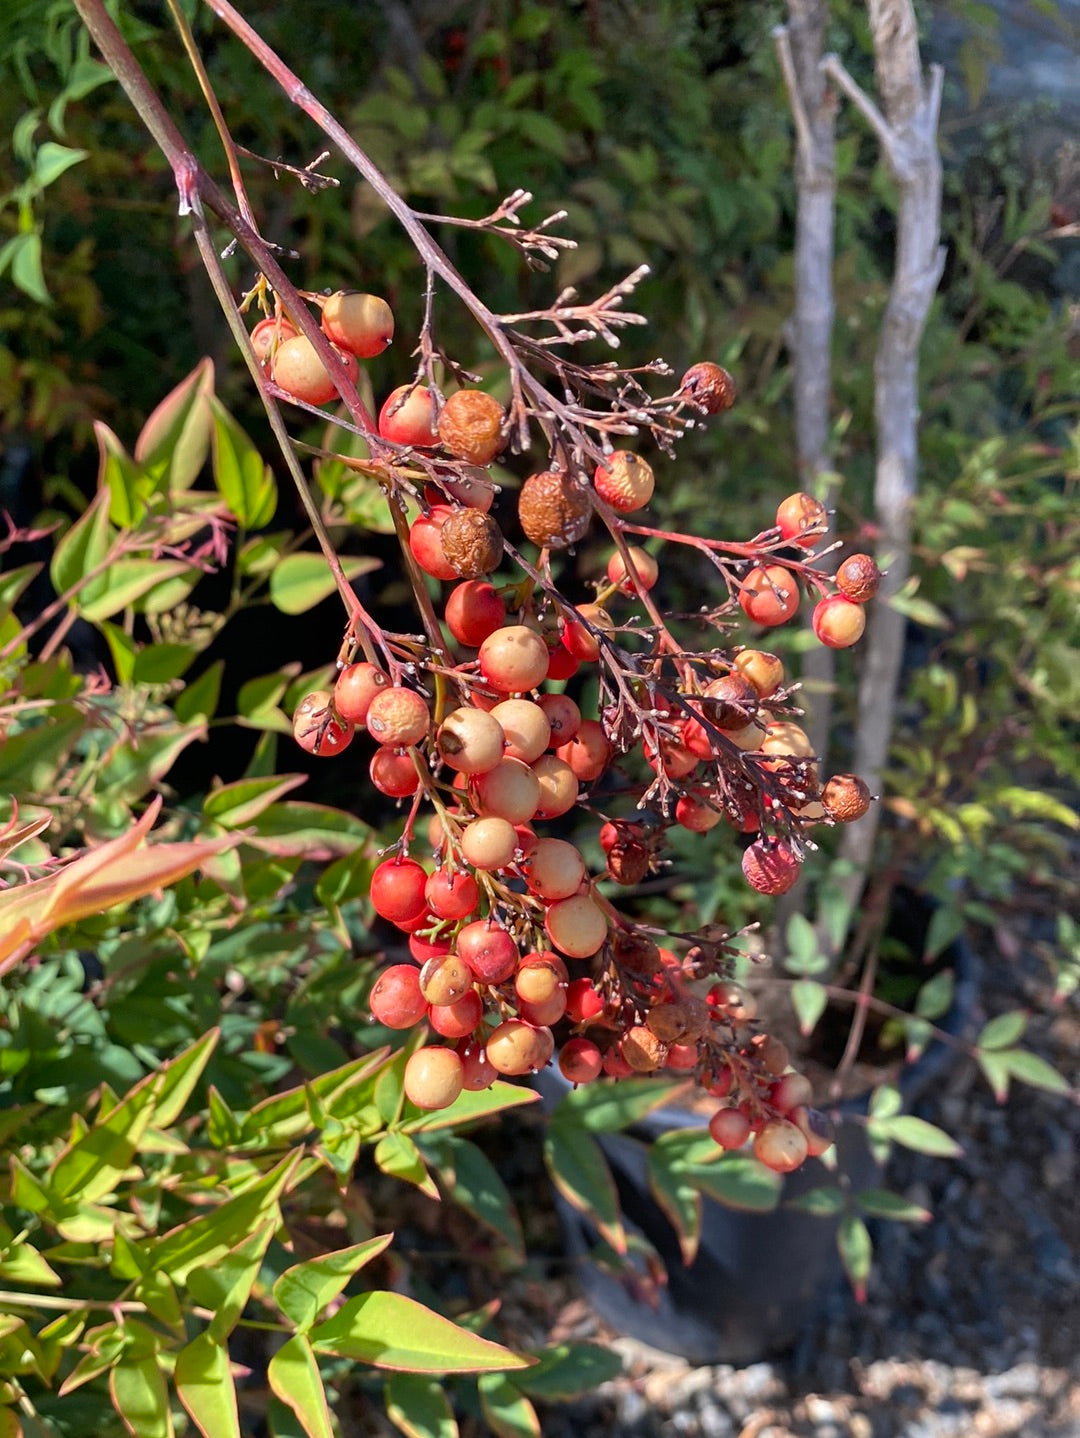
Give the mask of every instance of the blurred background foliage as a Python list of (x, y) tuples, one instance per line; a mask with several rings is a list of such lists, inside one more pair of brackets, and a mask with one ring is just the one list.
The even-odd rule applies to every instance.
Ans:
[[(641, 263), (651, 267), (633, 302), (651, 325), (623, 332), (626, 361), (720, 359), (738, 374), (742, 401), (722, 425), (693, 436), (660, 472), (657, 522), (693, 529), (704, 509), (727, 534), (752, 534), (770, 522), (776, 499), (796, 486), (785, 326), (791, 305), (794, 204), (791, 127), (769, 33), (783, 7), (604, 0), (557, 6), (512, 0), (470, 7), (444, 0), (356, 8), (315, 0), (304, 6), (261, 6), (262, 33), (291, 62), (416, 207), (478, 217), (519, 185), (535, 192), (534, 217), (565, 207), (563, 230), (580, 241), (547, 275), (530, 272), (498, 241), (445, 226), (439, 236), (465, 276), (497, 311), (527, 311), (567, 284), (595, 294)], [(903, 599), (910, 621), (909, 667), (888, 802), (892, 816), (880, 862), (927, 884), (956, 914), (989, 918), (984, 902), (1039, 893), (1047, 914), (1076, 905), (1068, 861), (1076, 771), (1076, 477), (1080, 468), (1075, 377), (1080, 341), (1067, 276), (1075, 273), (1080, 161), (1067, 143), (1033, 150), (1027, 139), (1041, 108), (1018, 106), (973, 131), (967, 111), (985, 87), (995, 49), (989, 8), (959, 0), (934, 9), (969, 22), (950, 77), (945, 146), (947, 272), (925, 336), (917, 572)], [(70, 521), (93, 489), (92, 418), (132, 435), (161, 394), (210, 354), (221, 396), (257, 441), (266, 428), (180, 219), (172, 177), (115, 85), (107, 80), (63, 0), (16, 0), (0, 21), (0, 424), (4, 448), (0, 500), (22, 523), (42, 514)], [(340, 190), (308, 191), (267, 162), (306, 166), (320, 154), (320, 135), (193, 0), (184, 1), (236, 139), (265, 159), (245, 162), (245, 179), (265, 236), (297, 252), (289, 271), (302, 287), (365, 287), (386, 295), (397, 313), (399, 342), (375, 375), (379, 396), (412, 374), (408, 336), (417, 332), (424, 295), (415, 257), (397, 227), (333, 156), (315, 167), (341, 180)], [(841, 537), (866, 542), (873, 467), (873, 350), (892, 260), (891, 185), (865, 127), (845, 109), (839, 125), (834, 404)], [(118, 19), (199, 155), (221, 175), (217, 136), (157, 5), (114, 5)], [(687, 886), (676, 897), (739, 922), (751, 916), (731, 844), (689, 845)], [(483, 375), (492, 356), (462, 312), (445, 296), (436, 298), (437, 333), (447, 354)], [(861, 5), (837, 0), (831, 40), (855, 75), (870, 83), (872, 66)], [(662, 601), (671, 612), (693, 611), (712, 578), (687, 559), (666, 569)], [(337, 623), (327, 606), (325, 626), (275, 630), (275, 648), (303, 647), (306, 668), (333, 655)], [(850, 721), (841, 700), (830, 767), (843, 768)], [(837, 679), (847, 694), (858, 655), (843, 653)], [(231, 272), (239, 291), (254, 277), (235, 257)], [(800, 635), (776, 637), (796, 667)], [(583, 579), (598, 558), (585, 547), (577, 559)]]

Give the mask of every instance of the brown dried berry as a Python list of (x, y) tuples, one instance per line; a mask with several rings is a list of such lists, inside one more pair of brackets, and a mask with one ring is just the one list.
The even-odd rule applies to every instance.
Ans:
[(552, 471), (543, 471), (527, 478), (519, 494), (518, 513), (522, 529), (528, 539), (540, 547), (563, 548), (576, 542), (586, 533), (592, 505), (588, 489), (568, 474)]
[(868, 810), (872, 801), (870, 790), (864, 781), (855, 774), (842, 774), (831, 777), (821, 793), (821, 802), (827, 813), (838, 822), (845, 823), (852, 822), (862, 817)]
[(840, 566), (836, 575), (836, 587), (842, 595), (858, 603), (863, 603), (876, 596), (882, 577), (882, 573), (872, 556), (860, 553), (848, 557)]
[(646, 1025), (658, 1038), (667, 1043), (694, 1043), (708, 1031), (710, 1020), (710, 1010), (704, 1000), (692, 995), (688, 995), (670, 1002), (658, 1004), (646, 1016)]
[(438, 436), (444, 447), (456, 457), (480, 466), (488, 465), (500, 452), (506, 443), (502, 430), (504, 415), (502, 407), (494, 397), (480, 390), (466, 389), (452, 394), (445, 403), (438, 419)]
[(625, 1061), (634, 1071), (646, 1073), (654, 1071), (662, 1066), (667, 1056), (668, 1045), (662, 1041), (645, 1025), (633, 1027), (626, 1032), (619, 1046), (621, 1055)]
[(649, 871), (649, 852), (647, 847), (639, 842), (631, 841), (624, 843), (617, 843), (607, 852), (607, 868), (609, 876), (621, 885), (631, 886), (641, 882)]
[(684, 374), (677, 394), (709, 414), (719, 413), (730, 409), (736, 401), (737, 389), (734, 379), (727, 370), (711, 362), (701, 362), (694, 365)]
[(769, 895), (777, 895), (787, 892), (797, 881), (802, 862), (790, 845), (783, 839), (773, 840), (761, 839), (756, 841), (745, 850), (742, 859), (742, 871), (749, 884), (758, 892)]
[(754, 720), (760, 707), (758, 691), (750, 680), (736, 672), (710, 682), (704, 690), (704, 694), (709, 703), (704, 706), (707, 716), (716, 727), (725, 730), (731, 730), (743, 728)]
[(464, 508), (455, 511), (447, 518), (441, 529), (440, 538), (443, 555), (458, 575), (467, 580), (477, 579), (490, 573), (498, 566), (503, 554), (503, 537), (498, 525), (490, 515), (477, 509)]
[(636, 975), (649, 978), (658, 971), (661, 965), (658, 947), (650, 938), (634, 930), (624, 931), (616, 930), (612, 938), (612, 948), (615, 959), (623, 968)]

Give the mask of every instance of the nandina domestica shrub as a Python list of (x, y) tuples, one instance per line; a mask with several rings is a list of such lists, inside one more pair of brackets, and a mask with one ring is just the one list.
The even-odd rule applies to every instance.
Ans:
[[(381, 295), (299, 293), (253, 225), (235, 165), (236, 211), (181, 142), (98, 0), (75, 3), (173, 164), (183, 210), (272, 423), (322, 556), (266, 533), (274, 518), (274, 476), (221, 408), (176, 397), (133, 461), (102, 432), (102, 492), (58, 552), (53, 579), (75, 616), (101, 625), (124, 693), (123, 721), (144, 743), (143, 781), (160, 783), (177, 736), (151, 712), (215, 625), (167, 594), (145, 611), (133, 606), (180, 559), (212, 571), (237, 530), (237, 602), (264, 583), (282, 613), (299, 613), (297, 594), (341, 597), (344, 633), (326, 631), (321, 670), (246, 693), (237, 704), (261, 744), (238, 785), (214, 785), (198, 822), (224, 831), (154, 874), (160, 884), (98, 889), (82, 909), (70, 901), (93, 864), (42, 878), (68, 919), (100, 919), (111, 902), (148, 894), (145, 948), (109, 933), (99, 949), (117, 967), (92, 995), (125, 988), (164, 951), (170, 970), (126, 1028), (174, 1024), (186, 988), (222, 996), (224, 1045), (196, 1117), (181, 1124), (218, 1036), (141, 1076), (105, 1071), (96, 1103), (12, 1167), (11, 1201), (31, 1217), (10, 1246), (44, 1229), (55, 1265), (90, 1267), (97, 1286), (46, 1334), (15, 1321), (19, 1386), (4, 1391), (32, 1416), (26, 1385), (52, 1383), (57, 1350), (67, 1348), (64, 1390), (99, 1381), (128, 1431), (171, 1430), (167, 1379), (204, 1436), (239, 1431), (228, 1336), (252, 1302), (284, 1337), (269, 1366), (270, 1427), (328, 1431), (320, 1358), (416, 1371), (415, 1324), (434, 1345), (425, 1371), (517, 1369), (523, 1360), (389, 1292), (377, 1326), (343, 1288), (392, 1236), (365, 1239), (326, 1264), (291, 1264), (278, 1250), (302, 1185), (326, 1182), (310, 1207), (322, 1217), (350, 1185), (363, 1146), (380, 1172), (434, 1193), (434, 1172), (463, 1205), (478, 1162), (453, 1127), (529, 1097), (496, 1076), (524, 1077), (558, 1059), (570, 1082), (639, 1095), (638, 1083), (695, 1081), (713, 1102), (709, 1163), (747, 1143), (771, 1174), (788, 1172), (830, 1145), (785, 1045), (764, 1032), (750, 992), (731, 982), (734, 937), (720, 921), (657, 928), (641, 921), (634, 892), (662, 876), (682, 836), (716, 831), (741, 850), (750, 887), (774, 895), (794, 884), (818, 834), (865, 814), (872, 796), (853, 774), (822, 781), (779, 657), (743, 644), (795, 618), (803, 590), (815, 604), (813, 630), (829, 648), (852, 644), (877, 578), (864, 563), (832, 579), (819, 547), (822, 514), (801, 490), (780, 505), (775, 526), (746, 540), (651, 524), (648, 507), (672, 480), (681, 438), (734, 406), (735, 380), (712, 360), (684, 371), (589, 361), (588, 342), (615, 344), (643, 270), (591, 302), (569, 295), (526, 315), (495, 315), (463, 281), (434, 238), (455, 219), (415, 212), (226, 0), (213, 10), (325, 130), (413, 242), (429, 295), (452, 296), (486, 336), (495, 357), (482, 380), (470, 379), (437, 332), (438, 305), (404, 344), (419, 362), (411, 382), (393, 388), (381, 360), (396, 323)], [(342, 509), (312, 498), (334, 468), (367, 481), (383, 502), (415, 614), (406, 629), (372, 614), (353, 587), (364, 557), (344, 554)], [(301, 775), (272, 775), (272, 739), (291, 726), (299, 748), (347, 789), (367, 771), (380, 795), (408, 800), (398, 830), (378, 853), (359, 820), (282, 800)], [(525, 229), (519, 192), (469, 227), (543, 265), (568, 244), (553, 219)], [(394, 952), (374, 984), (317, 987), (326, 936), (345, 946), (357, 932)], [(176, 531), (157, 526), (184, 487), (180, 474), (213, 414), (216, 486), (231, 497), (227, 517), (204, 495), (187, 495)], [(716, 587), (693, 622), (661, 608), (664, 576), (688, 556), (708, 562)], [(204, 732), (218, 702), (213, 668), (175, 698), (177, 729)], [(234, 295), (211, 226), (222, 221), (256, 271)], [(288, 906), (315, 862), (331, 864), (313, 890), (326, 918), (314, 934)], [(402, 1048), (355, 1057), (363, 991), (372, 1017)], [(266, 948), (298, 981), (286, 1007), (262, 998)], [(116, 824), (132, 782), (132, 765), (118, 765), (97, 828)], [(53, 671), (47, 704), (76, 691), (75, 723), (96, 695)], [(27, 919), (15, 894), (15, 953), (49, 932)], [(253, 1103), (236, 1073), (246, 1060), (261, 1073), (270, 1092)], [(344, 408), (315, 446), (307, 422), (338, 397)], [(321, 1004), (350, 1048), (333, 1067), (340, 1045), (309, 1018)], [(44, 1287), (54, 1278), (33, 1247), (15, 1258)], [(497, 500), (498, 461), (521, 482), (516, 501)], [(266, 1004), (258, 1026), (233, 1022), (252, 992)], [(123, 567), (138, 532), (151, 573)], [(314, 449), (322, 466), (313, 487), (296, 457)], [(309, 1081), (274, 1093), (294, 1062)], [(62, 1074), (29, 1090), (48, 1105)], [(522, 1389), (512, 1389), (524, 1431), (533, 1431)], [(163, 637), (144, 663), (142, 624)], [(81, 1313), (101, 1310), (102, 1328), (86, 1330)], [(366, 925), (344, 906), (364, 896)], [(242, 314), (263, 313), (245, 337)]]

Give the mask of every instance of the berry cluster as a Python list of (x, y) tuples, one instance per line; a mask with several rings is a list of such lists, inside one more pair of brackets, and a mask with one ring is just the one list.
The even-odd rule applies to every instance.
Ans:
[[(337, 755), (364, 729), (375, 744), (369, 775), (379, 792), (410, 803), (403, 835), (372, 876), (370, 898), (376, 913), (406, 934), (411, 961), (385, 967), (370, 993), (372, 1015), (395, 1030), (426, 1023), (447, 1044), (420, 1048), (406, 1062), (405, 1093), (419, 1108), (438, 1109), (504, 1075), (524, 1075), (553, 1059), (556, 1024), (568, 1029), (557, 1062), (571, 1083), (675, 1069), (722, 1101), (709, 1130), (721, 1148), (740, 1147), (752, 1134), (755, 1154), (776, 1171), (789, 1171), (830, 1143), (810, 1106), (810, 1087), (778, 1040), (756, 1031), (754, 998), (732, 980), (730, 935), (682, 934), (670, 948), (616, 909), (600, 883), (637, 886), (662, 864), (665, 838), (676, 827), (701, 834), (724, 822), (750, 839), (741, 864), (748, 883), (762, 894), (782, 894), (796, 881), (813, 825), (852, 821), (866, 812), (872, 797), (859, 777), (842, 773), (823, 784), (779, 657), (752, 647), (684, 648), (650, 596), (661, 575), (657, 546), (688, 543), (712, 560), (728, 591), (717, 611), (697, 615), (727, 637), (740, 607), (751, 624), (767, 629), (793, 619), (804, 587), (819, 594), (811, 625), (822, 644), (843, 648), (858, 640), (881, 575), (869, 555), (850, 556), (833, 577), (811, 566), (829, 519), (820, 501), (799, 492), (782, 501), (773, 527), (742, 545), (667, 533), (630, 521), (654, 495), (655, 472), (641, 455), (608, 442), (586, 466), (579, 446), (525, 478), (517, 494), (516, 525), (539, 553), (534, 563), (522, 556), (491, 513), (498, 489), (487, 468), (520, 430), (491, 394), (464, 386), (447, 397), (418, 380), (389, 394), (378, 416), (373, 465), (397, 515), (406, 561), (429, 608), (431, 578), (447, 588), (427, 637), (350, 634), (333, 692), (310, 693), (295, 711), (294, 736), (309, 753)], [(310, 405), (337, 393), (315, 348), (281, 316), (256, 325), (252, 340), (280, 390)], [(325, 335), (351, 362), (380, 353), (394, 332), (390, 307), (374, 296), (341, 294), (319, 299)], [(552, 581), (552, 557), (581, 540), (598, 516), (615, 544), (592, 598), (571, 603)], [(700, 363), (644, 417), (718, 414), (736, 399), (732, 377), (717, 364)], [(595, 815), (606, 871), (592, 875), (564, 817), (582, 809)], [(586, 715), (573, 694), (600, 694)]]

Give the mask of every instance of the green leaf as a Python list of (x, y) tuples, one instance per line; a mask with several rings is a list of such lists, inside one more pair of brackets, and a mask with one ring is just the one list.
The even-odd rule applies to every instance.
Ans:
[(44, 564), (38, 562), (24, 565), (0, 574), (0, 618), (6, 618), (12, 611), (20, 598), (42, 569)]
[(438, 1188), (429, 1173), (419, 1150), (411, 1138), (404, 1132), (394, 1131), (384, 1135), (375, 1147), (374, 1160), (381, 1172), (412, 1184), (428, 1197), (438, 1199)]
[(110, 496), (109, 517), (112, 523), (122, 528), (134, 527), (142, 518), (146, 510), (145, 493), (148, 486), (141, 467), (128, 454), (119, 437), (103, 421), (97, 420), (93, 427), (99, 450), (98, 491), (107, 490)]
[(175, 494), (190, 489), (205, 464), (209, 452), (211, 435), (211, 414), (209, 401), (214, 385), (214, 367), (212, 359), (204, 358), (156, 407), (144, 424), (135, 445), (135, 459), (155, 475), (168, 490)]
[(167, 1062), (159, 1072), (159, 1086), (154, 1115), (155, 1126), (166, 1129), (178, 1120), (214, 1052), (220, 1036), (220, 1028), (214, 1027), (183, 1052)]
[(890, 1140), (912, 1150), (932, 1156), (954, 1158), (962, 1156), (963, 1148), (945, 1132), (931, 1123), (911, 1115), (898, 1115), (883, 1119), (872, 1118), (867, 1125), (872, 1136)]
[(715, 1163), (688, 1171), (689, 1181), (706, 1196), (734, 1209), (750, 1212), (769, 1212), (778, 1205), (782, 1189), (782, 1177), (767, 1168), (751, 1155), (738, 1152), (728, 1152), (721, 1155)]
[[(523, 1263), (525, 1256), (524, 1242), (519, 1220), (509, 1193), (497, 1170), (481, 1149), (469, 1141), (454, 1135), (434, 1149), (438, 1175), (446, 1196), (503, 1239)], [(426, 1151), (431, 1141), (427, 1140), (422, 1146)]]
[(976, 1040), (976, 1047), (983, 1050), (1001, 1050), (1011, 1048), (1025, 1031), (1029, 1016), (1023, 1011), (1015, 1010), (997, 1016), (984, 1025)]
[(260, 1270), (265, 1253), (277, 1225), (272, 1219), (261, 1224), (225, 1254), (216, 1257), (212, 1263), (190, 1270), (186, 1284), (190, 1293), (201, 1306), (214, 1311), (208, 1332), (213, 1341), (224, 1344), (242, 1314)]
[(278, 1305), (299, 1329), (306, 1330), (313, 1325), (324, 1308), (342, 1291), (353, 1276), (364, 1266), (383, 1252), (392, 1240), (394, 1234), (384, 1234), (355, 1245), (295, 1265), (284, 1271), (274, 1283), (273, 1294)]
[(8, 1245), (14, 1235), (6, 1225), (0, 1225), (3, 1232), (1, 1247), (4, 1251), (0, 1261), (0, 1281), (42, 1288), (62, 1287), (63, 1281), (35, 1247), (24, 1241), (9, 1249)]
[(931, 978), (920, 987), (915, 1004), (915, 1013), (921, 1017), (930, 1020), (942, 1017), (951, 1006), (955, 989), (954, 975), (952, 970), (945, 970)]
[(509, 1379), (500, 1374), (485, 1374), (479, 1379), (477, 1384), (483, 1413), (489, 1428), (496, 1438), (541, 1438), (541, 1429), (538, 1416), (531, 1402)]
[(267, 1379), (272, 1392), (293, 1411), (308, 1438), (334, 1438), (334, 1430), (321, 1374), (309, 1342), (304, 1334), (295, 1334), (271, 1358), (267, 1372)]
[(1066, 1079), (1047, 1062), (1037, 1055), (1027, 1050), (1013, 1049), (999, 1055), (1007, 1061), (1009, 1073), (1019, 1081), (1055, 1094), (1066, 1095), (1073, 1093), (1072, 1087)]
[(170, 1408), (168, 1387), (155, 1356), (138, 1357), (127, 1353), (110, 1371), (109, 1384), (113, 1405), (132, 1438), (173, 1438), (174, 1430)]
[(855, 1197), (855, 1201), (860, 1210), (868, 1217), (890, 1219), (900, 1221), (923, 1223), (931, 1221), (933, 1215), (929, 1210), (904, 1198), (900, 1195), (884, 1189), (871, 1188), (860, 1191)]
[(616, 1131), (630, 1126), (670, 1101), (687, 1087), (686, 1081), (669, 1081), (643, 1077), (620, 1080), (616, 1083), (604, 1083), (582, 1086), (567, 1093), (558, 1104), (553, 1116), (554, 1121), (575, 1123), (593, 1132)]
[(403, 1295), (380, 1291), (350, 1299), (329, 1319), (312, 1330), (312, 1342), (315, 1350), (384, 1368), (421, 1373), (483, 1372), (526, 1367), (531, 1361), (495, 1343), (471, 1333)]
[[(336, 583), (322, 554), (307, 552), (285, 555), (276, 565), (271, 573), (269, 590), (272, 603), (283, 613), (297, 615), (306, 612), (336, 592)], [(351, 580), (380, 567), (381, 561), (372, 557), (342, 556), (341, 567), (347, 579)]]
[(685, 1265), (691, 1264), (696, 1256), (700, 1240), (701, 1220), (701, 1198), (697, 1189), (672, 1165), (670, 1156), (655, 1143), (648, 1153), (648, 1172), (650, 1189), (659, 1206), (668, 1218), (678, 1235), (682, 1258)]
[(153, 1266), (169, 1275), (175, 1282), (182, 1283), (193, 1268), (210, 1264), (223, 1256), (264, 1221), (280, 1222), (278, 1200), (292, 1178), (299, 1162), (300, 1154), (292, 1153), (241, 1193), (227, 1200), (217, 1208), (173, 1229), (150, 1244), (149, 1257)]
[(273, 804), (254, 820), (245, 842), (267, 853), (286, 858), (297, 856), (312, 862), (320, 862), (350, 852), (370, 837), (370, 831), (363, 822), (351, 814), (327, 806), (296, 801)]
[(148, 558), (121, 558), (109, 567), (104, 576), (102, 586), (94, 585), (95, 597), (76, 599), (76, 607), (83, 618), (93, 623), (110, 617), (131, 606), (165, 580), (190, 574), (190, 566), (182, 561), (166, 561)]
[(866, 1295), (866, 1283), (870, 1270), (873, 1248), (869, 1232), (862, 1220), (854, 1215), (848, 1214), (841, 1219), (837, 1233), (837, 1244), (845, 1272), (851, 1284), (857, 1301), (864, 1302)]
[(87, 1132), (59, 1155), (50, 1172), (50, 1186), (59, 1197), (92, 1203), (113, 1190), (121, 1177), (131, 1166), (138, 1151), (140, 1140), (154, 1115), (156, 1099), (161, 1081), (157, 1075), (150, 1075), (139, 1083), (123, 1100), (89, 1128)]
[(794, 1198), (785, 1201), (784, 1207), (807, 1213), (817, 1217), (833, 1217), (842, 1212), (845, 1206), (845, 1195), (841, 1189), (830, 1185), (822, 1185), (801, 1194)]
[(200, 716), (210, 719), (216, 713), (224, 670), (224, 661), (219, 659), (214, 661), (203, 673), (186, 685), (172, 705), (178, 721), (186, 723)]
[(42, 240), (38, 232), (26, 232), (14, 236), (0, 250), (0, 274), (9, 268), (14, 285), (30, 298), (41, 304), (51, 304), (51, 297), (45, 284), (42, 260)]
[[(104, 496), (99, 493), (79, 519), (57, 543), (50, 565), (50, 578), (58, 594), (62, 595), (76, 586), (85, 576), (104, 562), (108, 555), (115, 537), (109, 523), (108, 507), (104, 502)], [(95, 593), (99, 591), (103, 576), (99, 575), (91, 584)], [(81, 594), (84, 602), (90, 597), (88, 585)]]
[(450, 1403), (443, 1386), (437, 1379), (427, 1379), (415, 1374), (394, 1374), (384, 1385), (384, 1398), (387, 1415), (395, 1426), (409, 1438), (457, 1438), (459, 1431)]
[(351, 1061), (337, 1069), (316, 1077), (307, 1086), (302, 1085), (259, 1102), (245, 1117), (242, 1128), (242, 1141), (246, 1143), (259, 1139), (275, 1144), (289, 1142), (310, 1131), (313, 1126), (309, 1106), (309, 1091), (313, 1092), (333, 1116), (340, 1118), (346, 1116), (340, 1107), (356, 1090), (366, 1087), (387, 1060), (387, 1049), (381, 1049)]
[(306, 783), (307, 776), (303, 774), (289, 774), (256, 779), (246, 779), (218, 787), (209, 793), (202, 805), (204, 815), (227, 829), (243, 828), (286, 794)]
[(248, 436), (216, 397), (212, 394), (209, 399), (213, 422), (212, 432), (213, 472), (216, 486), (243, 529), (258, 529), (271, 522), (277, 505), (277, 491), (273, 474)]
[(67, 170), (88, 157), (89, 151), (76, 149), (46, 140), (38, 147), (35, 157), (33, 175), (38, 185), (44, 188), (51, 184)]
[(204, 1438), (242, 1438), (235, 1390), (227, 1349), (203, 1332), (178, 1352), (175, 1363), (174, 1382), (181, 1403)]
[(792, 1004), (799, 1024), (800, 1032), (805, 1036), (810, 1035), (824, 1012), (828, 1002), (828, 993), (823, 985), (811, 979), (804, 978), (794, 981), (789, 991)]
[(616, 1186), (611, 1171), (596, 1139), (588, 1132), (572, 1123), (560, 1122), (556, 1116), (549, 1125), (544, 1142), (544, 1157), (552, 1181), (567, 1201), (591, 1220), (617, 1253), (626, 1253), (626, 1238), (621, 1222)]
[(618, 1353), (606, 1347), (589, 1343), (568, 1342), (554, 1345), (537, 1353), (535, 1366), (523, 1373), (516, 1374), (513, 1382), (532, 1397), (549, 1402), (565, 1401), (594, 1392), (602, 1384), (619, 1376), (623, 1369), (623, 1359)]
[(422, 1112), (401, 1126), (406, 1131), (414, 1133), (462, 1126), (507, 1110), (538, 1101), (539, 1095), (532, 1090), (497, 1080), (489, 1089), (477, 1091), (465, 1090), (449, 1109)]

